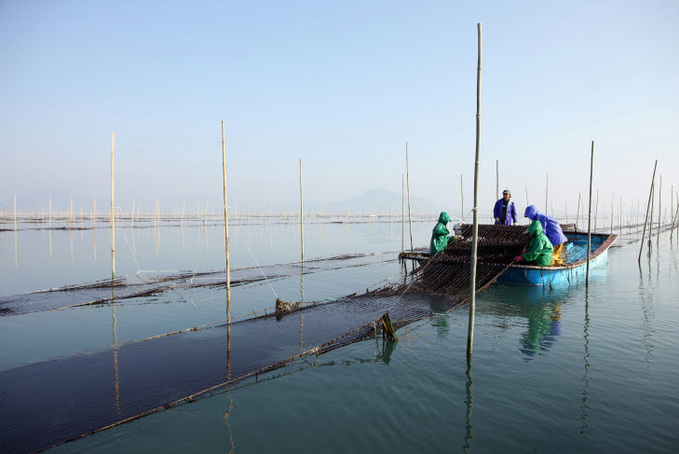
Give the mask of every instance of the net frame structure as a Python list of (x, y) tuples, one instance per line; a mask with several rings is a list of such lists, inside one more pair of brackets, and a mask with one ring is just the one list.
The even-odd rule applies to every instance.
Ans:
[[(467, 302), (470, 297), (471, 225), (463, 225), (446, 250), (426, 260), (399, 283), (389, 283), (372, 291), (349, 295), (333, 301), (311, 305), (214, 326), (207, 330), (183, 332), (178, 335), (151, 339), (88, 355), (63, 358), (24, 366), (0, 372), (0, 396), (6, 418), (0, 418), (0, 439), (7, 452), (40, 451), (188, 402), (217, 393), (247, 379), (279, 369), (299, 358), (310, 355), (319, 355), (381, 333), (390, 325), (397, 328), (449, 311)], [(525, 226), (504, 226), (480, 225), (479, 229), (476, 289), (480, 291), (493, 283), (530, 242)], [(46, 382), (39, 377), (51, 377)]]

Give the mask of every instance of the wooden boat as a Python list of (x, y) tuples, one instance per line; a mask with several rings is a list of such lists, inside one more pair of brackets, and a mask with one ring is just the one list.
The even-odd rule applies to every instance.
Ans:
[[(585, 277), (587, 265), (587, 233), (580, 231), (565, 231), (568, 240), (566, 244), (566, 257), (563, 265), (555, 266), (539, 266), (514, 263), (498, 277), (497, 282), (502, 283), (513, 283), (550, 286), (566, 284), (572, 284)], [(608, 249), (617, 239), (617, 234), (591, 233), (590, 269), (607, 265)], [(425, 251), (418, 251), (414, 252), (405, 252), (398, 255), (401, 260), (413, 260), (423, 264), (429, 257), (429, 253)]]
[[(585, 277), (587, 265), (587, 233), (579, 232), (567, 232), (568, 241), (566, 245), (566, 258), (564, 265), (543, 267), (532, 265), (513, 264), (503, 273), (499, 277), (497, 282), (504, 283), (518, 283), (534, 285), (545, 285), (549, 286), (563, 284), (572, 284)], [(592, 233), (591, 240), (590, 269), (607, 265), (609, 247), (617, 240), (617, 235), (610, 234)]]

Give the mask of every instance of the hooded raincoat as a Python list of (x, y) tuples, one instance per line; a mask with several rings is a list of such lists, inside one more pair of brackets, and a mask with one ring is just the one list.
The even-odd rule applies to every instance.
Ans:
[(539, 221), (535, 220), (530, 225), (528, 231), (532, 239), (528, 251), (522, 255), (523, 259), (527, 262), (531, 262), (539, 266), (548, 266), (551, 264), (553, 251), (553, 247), (549, 239), (543, 232), (542, 226)]
[(568, 241), (562, 230), (559, 223), (555, 219), (548, 215), (540, 214), (536, 208), (532, 205), (531, 205), (526, 208), (524, 216), (534, 221), (539, 221), (545, 234), (549, 239), (553, 246), (557, 246)]
[(438, 222), (434, 228), (433, 231), (430, 244), (430, 255), (433, 256), (437, 253), (442, 251), (446, 248), (448, 241), (448, 236), (450, 232), (446, 226), (449, 221), (451, 220), (449, 215), (445, 212), (441, 212)]

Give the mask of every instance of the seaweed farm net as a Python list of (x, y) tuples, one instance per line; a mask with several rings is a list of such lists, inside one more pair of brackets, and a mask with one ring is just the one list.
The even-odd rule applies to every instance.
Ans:
[[(244, 379), (277, 369), (304, 355), (320, 354), (365, 338), (383, 330), (382, 315), (388, 314), (394, 327), (400, 327), (459, 306), (469, 300), (471, 239), (471, 226), (462, 226), (460, 233), (463, 237), (404, 277), (403, 282), (387, 284), (373, 291), (351, 295), (332, 301), (213, 326), (209, 329), (189, 330), (180, 334), (127, 343), (102, 351), (25, 365), (0, 372), (0, 399), (3, 416), (0, 420), (0, 444), (5, 452), (29, 452), (41, 450), (222, 390)], [(479, 226), (476, 290), (480, 290), (491, 284), (530, 241), (524, 226)]]

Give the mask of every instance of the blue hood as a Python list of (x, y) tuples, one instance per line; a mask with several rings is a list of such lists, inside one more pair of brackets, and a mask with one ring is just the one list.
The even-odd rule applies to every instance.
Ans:
[(532, 220), (537, 220), (539, 212), (538, 211), (533, 205), (529, 205), (525, 210), (524, 217), (526, 217)]

